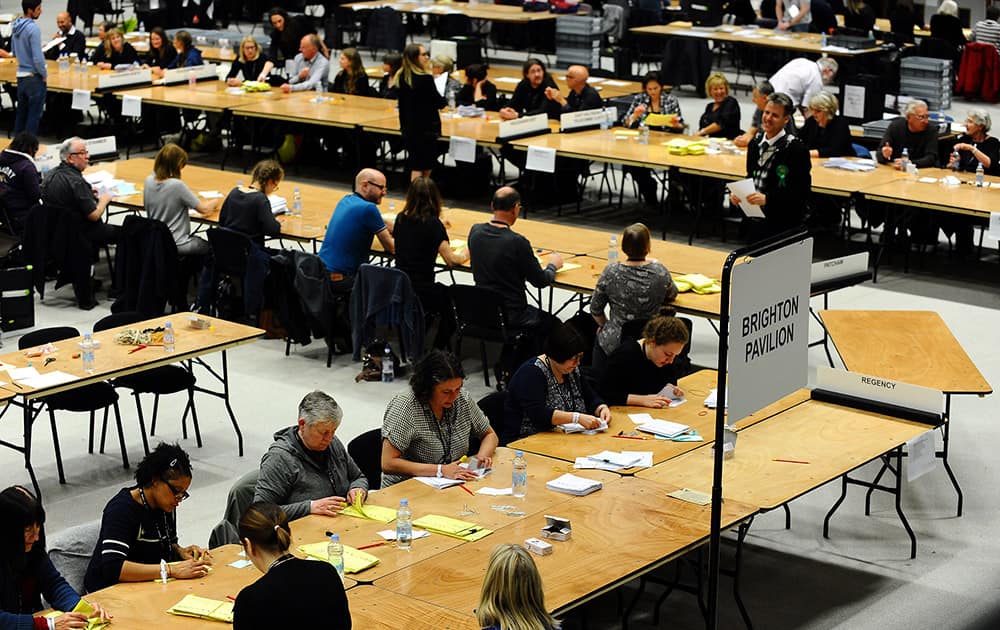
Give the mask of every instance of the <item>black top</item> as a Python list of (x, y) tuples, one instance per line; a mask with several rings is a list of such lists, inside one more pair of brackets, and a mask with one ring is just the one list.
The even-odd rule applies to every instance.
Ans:
[[(924, 131), (919, 133), (914, 133), (910, 131), (905, 117), (899, 117), (890, 122), (875, 154), (879, 163), (888, 163), (901, 157), (903, 149), (907, 147), (910, 161), (919, 168), (934, 167), (938, 165), (938, 129), (934, 123), (930, 123)], [(881, 149), (888, 142), (892, 148), (892, 159), (888, 160), (884, 157)]]
[(390, 87), (389, 84), (390, 78), (390, 74), (387, 73), (381, 78), (378, 90), (378, 96), (382, 98), (391, 99), (398, 99), (398, 85), (394, 84)]
[(227, 80), (236, 77), (238, 73), (242, 72), (244, 80), (255, 81), (257, 80), (269, 58), (263, 54), (259, 54), (255, 60), (242, 62), (238, 59), (234, 60), (230, 69), (226, 77)]
[(237, 186), (228, 194), (221, 207), (219, 222), (221, 226), (239, 232), (248, 236), (257, 244), (263, 246), (266, 236), (277, 237), (280, 233), (281, 225), (273, 215), (270, 203), (266, 195), (261, 191), (243, 192)]
[(32, 208), (38, 205), (41, 197), (40, 188), (40, 175), (31, 158), (25, 154), (7, 149), (0, 153), (0, 195), (7, 210), (10, 214), (19, 216), (25, 214)]
[[(143, 62), (151, 67), (167, 68), (174, 60), (177, 55), (177, 51), (170, 42), (164, 42), (161, 55), (155, 54), (155, 51), (151, 50), (143, 57)], [(234, 61), (234, 66), (238, 63)]]
[(352, 91), (348, 91), (347, 78), (346, 70), (341, 69), (335, 77), (330, 91), (335, 93), (348, 94), (348, 93), (361, 96), (375, 96), (374, 90), (371, 87), (367, 75), (363, 73), (355, 77), (353, 82), (354, 84)]
[(268, 54), (269, 58), (279, 63), (293, 59), (298, 53), (302, 37), (315, 32), (305, 16), (289, 16), (285, 21), (285, 27), (283, 31), (271, 30)]
[[(991, 168), (984, 170), (988, 174), (1000, 174), (1000, 139), (988, 135), (983, 142), (975, 143), (968, 134), (963, 134), (956, 140), (956, 144), (961, 143), (967, 143), (975, 146), (989, 157), (991, 161)], [(971, 172), (975, 171), (979, 163), (971, 151), (963, 150), (959, 152), (959, 170), (964, 171)]]
[(321, 627), (325, 630), (350, 630), (352, 626), (348, 602), (342, 581), (333, 566), (328, 563), (290, 557), (286, 560), (281, 559), (256, 582), (246, 587), (237, 595), (234, 606), (234, 630), (272, 630), (276, 628), (306, 628)]
[(427, 287), (433, 284), (435, 263), (441, 243), (449, 240), (445, 227), (439, 218), (434, 217), (424, 222), (405, 214), (399, 214), (396, 220), (393, 231), (395, 245), (396, 267), (407, 273), (414, 287)]
[(628, 394), (645, 395), (658, 393), (666, 384), (676, 384), (683, 371), (676, 362), (662, 367), (655, 366), (645, 355), (642, 347), (638, 341), (627, 338), (607, 358), (606, 367), (598, 389), (600, 394), (608, 405), (627, 405)]
[(399, 116), (401, 135), (406, 136), (412, 136), (421, 134), (439, 136), (441, 131), (440, 109), (445, 106), (446, 101), (438, 92), (431, 74), (412, 74), (412, 85), (409, 85), (401, 75), (398, 86)]
[(95, 64), (103, 62), (111, 64), (112, 68), (122, 65), (128, 65), (140, 62), (138, 54), (129, 42), (123, 42), (123, 46), (120, 52), (116, 51), (112, 48), (110, 54), (107, 54), (103, 45), (96, 47), (92, 60)]
[(473, 105), (490, 111), (494, 111), (498, 110), (497, 90), (495, 85), (488, 80), (482, 83), (481, 89), (483, 98), (477, 101), (473, 101), (474, 89), (472, 85), (467, 84), (462, 87), (457, 94), (456, 101), (458, 105)]
[(75, 54), (78, 59), (86, 59), (86, 37), (82, 31), (75, 30), (71, 35), (65, 35), (66, 39), (62, 43), (51, 48), (44, 55), (46, 59), (54, 60), (64, 55)]
[(511, 321), (518, 321), (518, 316), (527, 306), (525, 287), (526, 281), (539, 288), (548, 286), (555, 280), (556, 268), (550, 263), (543, 269), (535, 256), (529, 241), (523, 236), (510, 229), (487, 223), (474, 225), (470, 231), (468, 243), (475, 285), (500, 294)]
[(859, 30), (867, 32), (873, 30), (875, 25), (876, 17), (874, 10), (865, 3), (858, 12), (852, 12), (848, 7), (845, 13), (844, 20), (845, 27)]
[(579, 94), (571, 89), (566, 99), (566, 104), (562, 109), (562, 113), (569, 113), (589, 110), (600, 109), (603, 107), (603, 101), (597, 91), (587, 83), (583, 88)]
[(517, 85), (508, 105), (522, 117), (546, 113), (550, 119), (559, 119), (561, 112), (561, 107), (558, 102), (552, 101), (545, 96), (545, 89), (549, 87), (559, 89), (550, 75), (546, 74), (542, 82), (537, 88), (533, 88), (528, 79), (522, 79)]
[(963, 31), (960, 19), (955, 16), (938, 13), (932, 16), (930, 20), (930, 31), (931, 37), (942, 39), (948, 42), (957, 48), (963, 46), (967, 41)]
[(100, 534), (86, 573), (84, 583), (87, 591), (91, 592), (118, 583), (122, 566), (126, 560), (142, 564), (158, 564), (163, 559), (169, 562), (179, 559), (172, 546), (178, 543), (175, 514), (152, 508), (134, 500), (131, 495), (132, 488), (123, 488), (106, 506), (103, 513)]
[(808, 150), (819, 150), (819, 157), (848, 156), (854, 155), (850, 130), (847, 120), (841, 116), (834, 116), (827, 124), (825, 128), (818, 125), (813, 117), (807, 118), (802, 128), (796, 133), (805, 143)]
[(718, 109), (713, 111), (714, 101), (707, 104), (705, 111), (699, 120), (699, 128), (703, 129), (713, 123), (718, 123), (722, 129), (709, 136), (733, 139), (740, 134), (740, 109), (738, 101), (733, 96), (727, 96), (719, 105)]
[(922, 25), (922, 15), (918, 14), (915, 9), (909, 9), (903, 6), (897, 4), (897, 6), (891, 10), (889, 16), (891, 33), (901, 42), (906, 43), (910, 43), (914, 42), (914, 30), (916, 25)]
[(811, 185), (811, 161), (805, 143), (795, 136), (787, 134), (777, 141), (773, 154), (762, 169), (759, 162), (764, 134), (760, 133), (749, 145), (747, 151), (747, 174), (756, 181), (758, 191), (766, 195), (767, 203), (762, 208), (767, 221), (777, 231), (794, 227), (804, 220), (807, 208), (806, 201), (809, 196)]
[(43, 203), (48, 206), (53, 206), (61, 208), (67, 211), (88, 215), (96, 209), (97, 201), (93, 193), (93, 188), (83, 177), (81, 172), (67, 162), (62, 162), (46, 174), (42, 182), (41, 190)]

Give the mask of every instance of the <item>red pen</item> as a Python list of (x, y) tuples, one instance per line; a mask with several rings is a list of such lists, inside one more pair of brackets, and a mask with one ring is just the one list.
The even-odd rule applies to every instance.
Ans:
[(475, 493), (468, 488), (463, 484), (459, 484), (458, 486), (471, 495), (475, 496)]
[(639, 436), (614, 435), (613, 438), (627, 439), (638, 440), (647, 440), (647, 438)]
[(771, 461), (778, 462), (788, 463), (803, 464), (809, 464), (809, 462), (807, 461), (796, 460), (784, 459), (774, 459)]
[(127, 354), (131, 354), (143, 349), (147, 347), (147, 345), (143, 344), (131, 349)]
[(226, 599), (227, 599), (234, 602), (236, 598), (230, 595), (226, 595)]
[(357, 547), (358, 550), (362, 550), (379, 546), (385, 545), (388, 543), (384, 541), (379, 541), (381, 542), (377, 542), (370, 544)]

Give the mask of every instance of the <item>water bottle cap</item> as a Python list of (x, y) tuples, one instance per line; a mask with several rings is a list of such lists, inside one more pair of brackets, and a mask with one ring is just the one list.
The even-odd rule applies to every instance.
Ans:
[(340, 539), (338, 534), (332, 534), (330, 538), (331, 540), (331, 542), (339, 542)]
[(91, 333), (87, 332), (85, 332), (84, 335), (84, 339), (88, 340), (91, 339)]
[(408, 506), (408, 499), (403, 498), (403, 499), (400, 500), (400, 506)]
[(519, 450), (516, 451), (516, 456), (518, 457), (522, 457), (523, 455), (523, 451)]
[(164, 325), (165, 328), (172, 328), (172, 324), (170, 321), (166, 321)]

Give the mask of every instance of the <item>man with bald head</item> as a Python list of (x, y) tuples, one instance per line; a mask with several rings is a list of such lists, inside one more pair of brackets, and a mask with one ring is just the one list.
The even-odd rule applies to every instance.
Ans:
[(86, 38), (82, 31), (75, 28), (73, 19), (68, 12), (64, 11), (57, 14), (56, 18), (57, 30), (52, 39), (64, 38), (62, 42), (53, 46), (45, 51), (44, 55), (46, 59), (55, 60), (62, 56), (75, 54), (78, 59), (84, 59), (86, 55)]
[(388, 226), (380, 214), (378, 206), (386, 193), (386, 176), (376, 169), (364, 168), (357, 174), (353, 193), (345, 197), (338, 203), (330, 220), (319, 255), (326, 266), (336, 291), (350, 291), (359, 266), (368, 260), (373, 236), (377, 237), (387, 253), (394, 254), (394, 240), (391, 233), (391, 222)]
[(588, 84), (589, 71), (585, 66), (573, 65), (568, 68), (565, 81), (570, 90), (568, 95), (564, 97), (560, 94), (558, 89), (550, 87), (545, 89), (545, 96), (550, 100), (559, 103), (562, 107), (562, 113), (568, 113), (602, 108), (603, 102), (597, 91)]
[(286, 93), (293, 91), (307, 91), (314, 90), (318, 84), (325, 91), (329, 66), (329, 62), (322, 52), (322, 42), (316, 34), (309, 34), (302, 37), (300, 43), (299, 54), (295, 56), (289, 76), (289, 81), (280, 87)]

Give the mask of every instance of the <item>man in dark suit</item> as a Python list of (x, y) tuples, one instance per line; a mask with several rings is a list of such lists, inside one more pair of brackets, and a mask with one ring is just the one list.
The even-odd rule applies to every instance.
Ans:
[(56, 21), (58, 30), (52, 39), (63, 38), (63, 41), (47, 49), (44, 54), (46, 59), (53, 60), (65, 55), (75, 54), (78, 59), (86, 59), (86, 38), (83, 32), (75, 28), (72, 18), (68, 12), (64, 11), (57, 14)]

